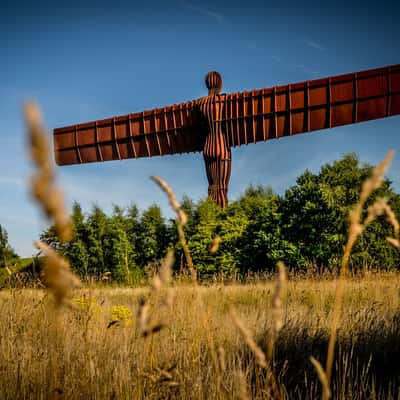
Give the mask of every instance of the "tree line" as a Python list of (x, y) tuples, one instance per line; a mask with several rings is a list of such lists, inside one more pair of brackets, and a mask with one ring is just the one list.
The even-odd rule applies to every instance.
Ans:
[[(372, 172), (372, 165), (361, 164), (356, 154), (347, 154), (337, 161), (323, 166), (318, 173), (306, 171), (298, 177), (295, 184), (281, 196), (266, 186), (251, 186), (225, 209), (220, 208), (210, 200), (204, 199), (196, 203), (186, 196), (180, 203), (189, 217), (185, 232), (194, 265), (201, 276), (207, 276), (215, 273), (242, 274), (253, 272), (272, 271), (280, 259), (290, 268), (301, 270), (314, 269), (333, 269), (339, 266), (347, 236), (348, 213), (358, 200), (362, 183)], [(179, 243), (174, 220), (166, 219), (157, 205), (152, 205), (142, 212), (133, 204), (127, 207), (115, 206), (110, 216), (94, 205), (88, 213), (84, 213), (80, 205), (75, 202), (71, 215), (75, 239), (66, 243), (60, 243), (51, 226), (41, 234), (41, 239), (55, 248), (69, 259), (74, 270), (83, 277), (110, 274), (113, 280), (120, 281), (141, 279), (149, 266), (157, 264), (170, 248), (175, 250), (175, 270), (186, 268), (182, 249)], [(351, 260), (352, 268), (398, 269), (400, 260), (399, 251), (387, 244), (386, 237), (393, 236), (392, 227), (382, 216), (370, 224), (354, 248)], [(393, 189), (391, 180), (386, 179), (367, 206), (378, 196), (387, 198), (396, 216), (400, 216), (400, 195)], [(218, 235), (222, 239), (216, 253), (209, 252), (210, 245)]]
[(0, 226), (0, 267), (4, 267), (18, 258), (18, 256), (10, 245), (8, 241), (8, 234), (5, 228), (1, 225)]

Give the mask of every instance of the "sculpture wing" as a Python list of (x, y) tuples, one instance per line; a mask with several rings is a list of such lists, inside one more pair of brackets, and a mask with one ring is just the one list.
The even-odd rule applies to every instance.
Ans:
[(400, 114), (400, 65), (387, 67), (282, 86), (242, 93), (221, 95), (220, 100), (224, 102), (221, 120), (222, 128), (226, 135), (230, 147), (267, 140), (349, 124), (396, 115)]
[(204, 124), (195, 101), (191, 101), (177, 105), (122, 116), (54, 129), (54, 141), (55, 157), (57, 165), (64, 165), (133, 158), (202, 151), (204, 140)]
[[(226, 136), (229, 147), (262, 141), (349, 124), (400, 114), (400, 64), (382, 68), (242, 93), (220, 95), (216, 101), (224, 102), (220, 118), (221, 127)], [(55, 157), (57, 164), (61, 165), (194, 152), (202, 151), (207, 127), (200, 114), (197, 100), (167, 107), (55, 129), (54, 134)]]

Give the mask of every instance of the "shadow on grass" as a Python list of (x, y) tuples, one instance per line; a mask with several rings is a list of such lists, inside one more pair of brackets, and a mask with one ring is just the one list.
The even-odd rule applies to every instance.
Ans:
[[(398, 399), (400, 395), (400, 314), (399, 310), (389, 318), (382, 318), (372, 305), (368, 310), (352, 315), (351, 324), (338, 332), (331, 389), (334, 399)], [(303, 399), (320, 398), (321, 390), (315, 370), (310, 361), (311, 355), (325, 365), (329, 334), (328, 330), (315, 327), (311, 328), (303, 325), (298, 321), (289, 321), (282, 329), (275, 346), (274, 365), (275, 376), (284, 389), (288, 398), (296, 398)], [(258, 337), (258, 343), (265, 352), (267, 347), (267, 337)], [(248, 353), (248, 360), (253, 357)]]

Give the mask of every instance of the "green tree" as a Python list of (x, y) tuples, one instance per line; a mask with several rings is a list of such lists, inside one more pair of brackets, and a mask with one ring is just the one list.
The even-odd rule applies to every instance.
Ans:
[(130, 270), (130, 265), (132, 249), (129, 243), (128, 237), (123, 225), (123, 221), (119, 220), (115, 214), (107, 223), (104, 235), (102, 239), (103, 247), (103, 255), (107, 268), (111, 273), (113, 279), (119, 281), (128, 281)]
[(231, 205), (245, 213), (248, 222), (245, 226), (242, 233), (238, 239), (238, 248), (237, 257), (241, 272), (256, 271), (274, 270), (276, 265), (277, 261), (283, 261), (290, 264), (295, 258), (297, 264), (299, 262), (298, 253), (296, 246), (289, 242), (282, 236), (281, 223), (282, 217), (279, 209), (280, 203), (280, 198), (275, 194), (271, 188), (259, 186), (257, 187), (250, 186), (236, 204)]
[(218, 222), (216, 227), (215, 234), (219, 236), (221, 240), (218, 250), (215, 254), (215, 262), (216, 270), (220, 272), (233, 273), (239, 271), (240, 263), (240, 256), (242, 249), (242, 241), (243, 235), (249, 223), (249, 220), (246, 214), (240, 208), (230, 208), (218, 214)]
[[(325, 164), (317, 175), (307, 171), (298, 178), (295, 186), (287, 190), (281, 204), (283, 237), (298, 248), (302, 257), (318, 267), (330, 267), (339, 265), (347, 238), (348, 218), (349, 212), (358, 201), (362, 183), (371, 175), (373, 167), (367, 164), (360, 165), (358, 158), (355, 154), (347, 154), (341, 159), (331, 164)], [(391, 233), (391, 227), (381, 218), (372, 224), (356, 244), (352, 257), (352, 262), (354, 266), (368, 265), (373, 266), (380, 264), (387, 267), (393, 267), (398, 264), (399, 259), (396, 250), (388, 248), (385, 238)], [(380, 188), (368, 202), (367, 206), (373, 202), (378, 196), (387, 197), (398, 213), (399, 196), (392, 190), (390, 180), (385, 180)]]
[(2, 267), (6, 266), (8, 262), (9, 262), (13, 259), (18, 257), (17, 255), (11, 247), (8, 242), (8, 234), (5, 228), (3, 228), (0, 224), (0, 266)]
[(85, 221), (85, 217), (82, 211), (80, 204), (76, 202), (74, 202), (72, 210), (71, 221), (73, 228), (73, 238), (63, 253), (69, 258), (72, 268), (83, 277), (87, 277), (89, 273), (89, 257), (88, 250), (89, 236), (88, 227)]
[(212, 200), (206, 199), (207, 200), (200, 201), (194, 214), (194, 230), (188, 241), (188, 245), (193, 261), (195, 267), (199, 274), (204, 275), (218, 272), (218, 267), (215, 255), (210, 254), (209, 248), (215, 237), (218, 224), (218, 219), (219, 215), (222, 211), (220, 207), (215, 204)]
[(149, 263), (160, 259), (164, 256), (167, 248), (170, 243), (170, 239), (168, 233), (165, 221), (160, 208), (156, 205), (151, 205), (148, 209), (144, 211), (140, 219), (140, 223), (138, 227), (137, 242), (137, 248), (138, 265), (144, 267)]
[[(237, 201), (233, 201), (226, 209), (222, 209), (209, 199), (195, 203), (186, 196), (182, 199), (182, 207), (188, 216), (188, 222), (184, 227), (189, 248), (197, 271), (204, 276), (220, 272), (240, 272), (272, 270), (280, 259), (292, 268), (303, 268), (311, 264), (320, 268), (337, 266), (340, 262), (347, 237), (348, 218), (349, 212), (358, 200), (362, 184), (371, 175), (372, 165), (361, 165), (356, 155), (348, 154), (338, 161), (324, 165), (318, 173), (306, 171), (298, 177), (295, 184), (285, 192), (284, 196), (279, 196), (269, 187), (251, 185)], [(111, 217), (107, 216), (98, 206), (94, 206), (88, 215), (83, 214), (81, 207), (75, 202), (71, 215), (74, 232), (74, 239), (68, 243), (60, 243), (51, 226), (40, 236), (48, 243), (69, 257), (74, 269), (82, 275), (98, 275), (110, 270), (114, 280), (123, 281), (134, 275), (140, 278), (146, 265), (163, 257), (169, 247), (174, 246), (176, 253), (176, 267), (186, 267), (174, 220), (166, 221), (157, 205), (152, 205), (141, 214), (134, 203), (125, 209), (115, 205)], [(398, 268), (400, 261), (400, 252), (386, 244), (386, 236), (393, 236), (393, 229), (383, 216), (370, 224), (353, 249), (351, 264), (354, 268), (366, 265), (381, 268)], [(393, 190), (391, 181), (385, 180), (381, 187), (367, 203), (366, 208), (379, 196), (387, 198), (396, 215), (400, 216), (400, 196)], [(212, 255), (208, 249), (217, 235), (222, 239), (218, 250)]]
[(86, 234), (87, 232), (86, 242), (88, 257), (88, 274), (100, 275), (108, 271), (107, 265), (105, 263), (103, 251), (103, 238), (106, 228), (108, 218), (104, 212), (96, 205), (94, 205), (91, 212), (88, 217), (86, 225)]
[(138, 265), (139, 260), (140, 256), (139, 249), (140, 217), (138, 208), (135, 204), (131, 204), (127, 209), (125, 219), (125, 227), (127, 235), (128, 240), (132, 251), (132, 258), (135, 265)]

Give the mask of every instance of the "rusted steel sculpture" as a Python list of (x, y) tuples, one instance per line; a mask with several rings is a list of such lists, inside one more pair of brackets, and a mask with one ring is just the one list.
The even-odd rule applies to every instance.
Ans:
[(203, 153), (209, 185), (208, 192), (209, 197), (222, 207), (226, 207), (227, 203), (227, 194), (231, 168), (231, 153), (221, 122), (224, 104), (221, 100), (220, 92), (222, 88), (222, 78), (218, 72), (213, 71), (208, 73), (205, 80), (209, 92), (208, 96), (203, 98), (198, 101), (201, 113), (208, 125), (208, 130), (203, 149)]
[(400, 114), (400, 64), (387, 67), (264, 89), (232, 94), (221, 94), (222, 80), (218, 72), (209, 72), (206, 77), (206, 85), (209, 91), (208, 96), (196, 100), (157, 109), (55, 129), (54, 134), (55, 157), (58, 165), (62, 165), (195, 152), (203, 151), (209, 185), (208, 195), (222, 207), (227, 206), (227, 196), (231, 167), (231, 147), (349, 124)]

